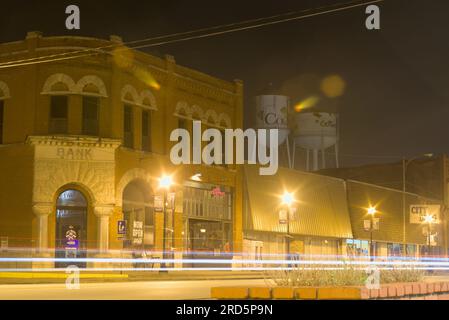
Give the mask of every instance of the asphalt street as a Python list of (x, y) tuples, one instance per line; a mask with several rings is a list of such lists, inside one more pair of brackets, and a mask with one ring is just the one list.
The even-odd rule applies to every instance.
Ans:
[(162, 281), (128, 282), (90, 283), (80, 283), (80, 289), (67, 289), (66, 284), (34, 284), (0, 285), (0, 300), (109, 300), (152, 300), (191, 299), (210, 299), (210, 288), (216, 286), (222, 286), (265, 285), (265, 279), (254, 280), (242, 279), (244, 280), (205, 280), (183, 281)]

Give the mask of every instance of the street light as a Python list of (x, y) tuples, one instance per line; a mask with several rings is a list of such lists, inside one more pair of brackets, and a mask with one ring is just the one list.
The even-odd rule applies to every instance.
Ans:
[(374, 217), (377, 211), (375, 207), (370, 206), (367, 210), (368, 215), (369, 215), (371, 220), (370, 221), (370, 260), (373, 261), (374, 257), (373, 237), (374, 223)]
[(291, 259), (290, 258), (290, 215), (291, 207), (294, 201), (294, 196), (292, 193), (285, 191), (283, 195), (282, 196), (282, 205), (286, 207), (287, 219), (287, 232), (286, 243), (287, 249), (286, 247), (287, 256), (287, 260)]
[(406, 256), (406, 215), (407, 217), (405, 204), (406, 180), (406, 171), (409, 164), (413, 161), (422, 157), (430, 158), (433, 157), (433, 153), (426, 153), (412, 158), (408, 160), (404, 158), (402, 160), (402, 198), (403, 220), (403, 255)]
[(284, 192), (283, 196), (282, 197), (282, 203), (290, 207), (293, 203), (294, 202), (294, 198), (293, 194), (288, 192)]
[(166, 257), (166, 242), (167, 220), (166, 214), (167, 204), (167, 194), (169, 190), (173, 183), (172, 177), (167, 175), (163, 175), (159, 180), (159, 188), (164, 189), (163, 204), (163, 245), (162, 260), (161, 266), (162, 272), (166, 272), (166, 261), (165, 263)]
[(428, 243), (428, 250), (427, 255), (430, 256), (431, 244), (431, 226), (434, 221), (434, 219), (433, 215), (427, 214), (428, 215), (424, 216), (424, 223), (426, 223), (428, 227), (427, 233)]

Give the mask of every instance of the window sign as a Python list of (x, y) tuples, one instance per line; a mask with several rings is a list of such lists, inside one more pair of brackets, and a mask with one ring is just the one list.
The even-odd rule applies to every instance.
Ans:
[(119, 237), (119, 239), (123, 239), (125, 236), (127, 232), (126, 224), (126, 220), (119, 220), (117, 223), (117, 233)]
[(175, 195), (177, 194), (173, 193), (168, 193), (167, 196), (167, 209), (174, 209), (175, 205)]
[(286, 224), (287, 222), (287, 210), (283, 209), (282, 208), (279, 212), (279, 223), (282, 224)]
[(133, 230), (132, 234), (133, 238), (133, 244), (137, 245), (141, 245), (143, 242), (143, 222), (141, 221), (134, 221), (133, 224)]
[(155, 195), (154, 198), (154, 211), (157, 212), (163, 212), (164, 203), (164, 199), (162, 195)]

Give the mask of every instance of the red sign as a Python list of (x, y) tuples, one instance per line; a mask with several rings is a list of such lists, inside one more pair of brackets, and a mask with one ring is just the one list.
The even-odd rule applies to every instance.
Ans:
[(218, 187), (213, 188), (211, 192), (212, 196), (217, 197), (221, 197), (225, 196), (225, 192), (221, 191), (220, 187), (216, 186)]

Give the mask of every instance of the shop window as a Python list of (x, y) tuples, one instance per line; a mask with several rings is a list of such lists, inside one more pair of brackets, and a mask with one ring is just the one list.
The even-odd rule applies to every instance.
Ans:
[(145, 151), (150, 152), (151, 150), (151, 112), (145, 109), (142, 113), (142, 150)]
[(208, 218), (224, 220), (231, 220), (232, 208), (232, 198), (231, 193), (223, 189), (219, 186), (212, 186), (209, 188), (203, 187), (205, 188), (197, 187), (184, 187), (183, 211), (186, 216), (194, 218)]
[(217, 221), (212, 221), (189, 219), (189, 238), (190, 240), (189, 249), (198, 255), (202, 252), (217, 255), (231, 253), (231, 248), (230, 241), (231, 237), (230, 230), (230, 225)]
[(2, 99), (0, 102), (0, 144), (3, 144), (3, 134), (4, 112), (4, 102)]
[(99, 132), (99, 118), (98, 114), (99, 106), (99, 97), (83, 97), (83, 105), (82, 114), (83, 122), (82, 131), (84, 135), (98, 136)]
[(368, 256), (369, 254), (369, 242), (367, 241), (352, 239), (347, 239), (346, 242), (348, 256)]
[(402, 256), (402, 245), (400, 244), (388, 243), (387, 246), (387, 255), (391, 257), (398, 257)]
[(55, 134), (62, 134), (67, 133), (68, 123), (68, 96), (51, 96), (50, 115), (49, 132)]
[(178, 118), (178, 128), (180, 129), (184, 129), (188, 130), (187, 125), (187, 120), (183, 118)]
[(134, 147), (133, 134), (133, 117), (132, 106), (128, 105), (125, 105), (124, 108), (124, 146), (128, 148), (132, 148)]

